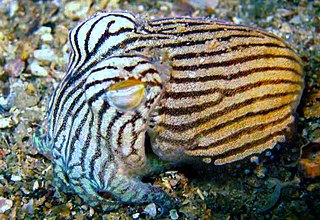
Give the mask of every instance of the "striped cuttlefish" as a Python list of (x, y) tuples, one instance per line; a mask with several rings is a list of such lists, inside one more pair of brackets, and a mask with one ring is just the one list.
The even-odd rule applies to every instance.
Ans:
[[(303, 86), (302, 62), (292, 48), (280, 38), (261, 29), (207, 19), (185, 17), (150, 20), (136, 17), (128, 12), (98, 12), (72, 29), (69, 35), (71, 51), (66, 75), (57, 87), (50, 101), (46, 117), (47, 131), (39, 130), (34, 136), (35, 147), (43, 154), (49, 156), (53, 163), (55, 185), (60, 189), (77, 194), (89, 205), (94, 206), (99, 204), (110, 210), (126, 204), (156, 203), (166, 212), (172, 205), (171, 199), (162, 189), (141, 181), (140, 177), (166, 164), (196, 160), (219, 165), (233, 162), (274, 147), (277, 143), (285, 141), (285, 136), (294, 120), (294, 112), (299, 102)], [(145, 138), (149, 138), (153, 152), (151, 156), (145, 152)]]

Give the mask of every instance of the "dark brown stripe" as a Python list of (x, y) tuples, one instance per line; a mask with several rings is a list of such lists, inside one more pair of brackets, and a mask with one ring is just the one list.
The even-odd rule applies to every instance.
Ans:
[[(116, 111), (115, 115), (113, 115), (112, 119), (109, 123), (108, 126), (105, 131), (106, 133), (106, 137), (105, 137), (108, 142), (109, 142), (109, 138), (111, 138), (112, 134), (111, 135), (111, 130), (117, 120), (121, 117), (122, 117), (122, 114), (120, 112)], [(101, 121), (102, 119), (102, 113), (101, 115)], [(104, 114), (106, 114), (105, 112)], [(101, 132), (103, 132), (102, 130)], [(110, 115), (109, 116), (110, 118)]]
[(89, 129), (88, 134), (85, 141), (83, 146), (82, 146), (80, 159), (81, 167), (83, 171), (86, 170), (85, 161), (86, 156), (89, 148), (90, 147), (90, 143), (93, 136), (92, 128), (94, 123), (94, 120), (92, 115), (91, 114), (87, 117), (90, 117), (89, 121), (89, 125), (87, 129)]
[[(136, 151), (134, 147), (138, 138), (138, 136), (141, 132), (145, 132), (141, 130), (138, 135), (138, 133), (137, 133), (135, 129), (136, 123), (139, 119), (138, 119), (132, 122), (132, 131), (131, 129), (132, 138), (130, 143), (130, 147), (133, 151), (134, 152)], [(139, 117), (142, 118), (141, 114), (139, 112)], [(144, 123), (146, 123), (145, 121)]]
[[(121, 153), (122, 148), (123, 138), (128, 138), (130, 134), (125, 134), (124, 136), (124, 129), (125, 129), (127, 125), (131, 124), (132, 126), (132, 124), (136, 119), (137, 121), (137, 117), (135, 116), (132, 117), (132, 118), (125, 122), (121, 125), (118, 132), (117, 131), (118, 136), (117, 140), (116, 143), (117, 141), (117, 146), (113, 146), (113, 150), (115, 147), (115, 151), (118, 152), (119, 156), (123, 156), (122, 151)], [(127, 147), (126, 145), (125, 147)]]
[(272, 67), (262, 67), (254, 68), (242, 71), (239, 71), (235, 73), (227, 75), (209, 75), (196, 77), (192, 78), (190, 77), (183, 78), (171, 77), (170, 82), (179, 84), (180, 83), (189, 83), (204, 82), (218, 80), (224, 80), (229, 81), (240, 78), (248, 76), (252, 74), (270, 71), (289, 71), (295, 74), (296, 75), (300, 76), (303, 74), (302, 73), (293, 68), (283, 67), (274, 66)]
[(156, 69), (150, 68), (148, 69), (147, 69), (142, 72), (141, 71), (139, 75), (142, 77), (140, 78), (142, 78), (146, 76), (148, 74), (159, 74), (159, 73)]
[[(56, 124), (56, 120), (58, 119), (58, 112), (61, 112), (63, 108), (64, 108), (66, 103), (77, 91), (77, 90), (81, 90), (86, 81), (86, 79), (84, 79), (74, 86), (73, 84), (77, 81), (82, 79), (73, 77), (71, 75), (67, 75), (71, 77), (69, 78), (67, 77), (59, 84), (64, 86), (61, 86), (59, 92), (58, 92), (56, 97), (53, 98), (55, 98), (55, 102), (53, 104), (55, 105), (53, 115), (53, 124)], [(72, 88), (69, 92), (66, 91), (69, 89)], [(63, 102), (62, 100), (63, 98)]]
[[(69, 143), (67, 147), (69, 147), (70, 148), (69, 153), (65, 154), (68, 159), (66, 161), (66, 166), (69, 167), (69, 164), (72, 159), (73, 155), (73, 154), (75, 151), (75, 144), (78, 139), (79, 141), (79, 139), (82, 129), (88, 129), (84, 127), (84, 126), (87, 121), (89, 113), (89, 110), (87, 110), (83, 116), (81, 114), (82, 118), (80, 122), (76, 129), (75, 133), (71, 136), (69, 137), (73, 137), (71, 139), (70, 145)], [(75, 120), (74, 118), (73, 120)], [(72, 130), (71, 128), (70, 130)], [(70, 141), (70, 138), (69, 139)]]
[[(269, 113), (272, 111), (280, 109), (290, 105), (292, 103), (289, 103), (273, 109), (264, 110), (257, 112), (252, 112), (247, 114), (249, 115), (244, 115), (227, 122), (221, 124), (198, 133), (192, 138), (188, 139), (178, 140), (161, 136), (157, 137), (158, 141), (162, 141), (170, 143), (176, 145), (192, 145), (200, 136), (204, 136), (214, 132), (223, 128), (231, 124), (237, 123), (238, 121), (247, 117), (253, 117), (257, 115), (264, 115)], [(287, 119), (292, 116), (292, 112), (289, 112), (283, 117), (274, 121), (249, 127), (244, 128), (236, 132), (235, 132), (228, 136), (210, 144), (205, 146), (197, 146), (199, 145), (193, 146), (194, 151), (195, 150), (202, 149), (209, 149), (221, 145), (225, 143), (236, 139), (245, 134), (249, 134), (253, 133), (258, 130), (261, 130), (267, 127), (272, 126), (279, 124)]]
[[(226, 158), (230, 156), (240, 154), (244, 152), (244, 151), (254, 147), (257, 146), (261, 145), (273, 139), (274, 137), (279, 136), (284, 136), (286, 132), (286, 128), (283, 129), (272, 133), (259, 139), (249, 143), (245, 144), (233, 149), (231, 149), (221, 154), (219, 154), (218, 158)], [(250, 154), (249, 154), (245, 156), (252, 155)], [(269, 146), (272, 147), (274, 146)], [(261, 152), (256, 152), (259, 153)], [(243, 158), (238, 158), (241, 159)]]
[[(99, 79), (99, 80), (97, 79), (86, 84), (84, 89), (85, 89), (86, 92), (91, 87), (105, 83), (110, 83), (110, 85), (114, 83), (116, 83), (124, 80), (123, 78), (119, 77), (113, 77), (111, 78), (107, 78)], [(105, 91), (109, 88), (105, 87), (104, 88), (103, 90)]]
[(152, 21), (148, 22), (148, 25), (154, 28), (170, 27), (171, 25), (182, 24), (186, 24), (191, 26), (196, 25), (211, 25), (212, 23), (213, 22), (209, 20), (195, 18), (185, 17), (178, 17), (176, 18), (163, 18), (151, 20)]
[[(279, 119), (277, 119), (271, 122), (266, 123), (262, 123), (254, 126), (246, 127), (224, 138), (205, 146), (198, 146), (198, 149), (207, 149), (211, 146), (216, 146), (221, 145), (227, 142), (237, 139), (241, 136), (254, 133), (254, 132), (263, 130), (265, 128), (279, 124), (283, 122), (287, 119), (292, 116), (292, 112), (288, 112), (286, 115)], [(229, 122), (223, 123), (217, 126), (204, 131), (199, 133), (198, 136), (207, 135), (213, 133), (229, 125), (239, 122), (240, 120), (260, 115), (265, 115), (273, 111), (278, 111), (288, 106), (294, 102), (291, 102), (271, 109), (263, 110), (259, 112), (250, 112), (245, 115), (235, 118)]]
[[(154, 40), (154, 38), (156, 37), (147, 35), (143, 36), (144, 35), (140, 36), (136, 36), (129, 38), (126, 39), (113, 46), (108, 50), (105, 53), (101, 54), (99, 58), (98, 57), (93, 61), (86, 67), (83, 70), (82, 68), (86, 62), (84, 62), (81, 66), (77, 67), (77, 71), (72, 74), (73, 75), (80, 75), (80, 77), (86, 74), (88, 70), (89, 70), (98, 63), (102, 60), (107, 58), (113, 54), (116, 51), (120, 49), (122, 45), (126, 45), (127, 46), (135, 43), (136, 41), (141, 40)], [(169, 36), (163, 36), (161, 37), (157, 37), (160, 38), (156, 40), (161, 40), (168, 39), (171, 37)], [(73, 68), (72, 72), (74, 70)]]
[[(294, 95), (299, 93), (299, 91), (293, 91), (295, 92), (291, 92), (272, 94), (268, 94), (260, 97), (256, 97), (248, 99), (244, 101), (221, 109), (205, 117), (199, 118), (196, 120), (191, 122), (178, 125), (174, 125), (165, 123), (160, 123), (159, 126), (163, 126), (166, 129), (175, 132), (183, 132), (187, 130), (195, 127), (195, 125), (200, 125), (206, 123), (211, 120), (219, 117), (230, 112), (255, 103), (259, 101), (263, 101), (263, 100), (276, 98), (283, 97), (289, 95)], [(167, 112), (164, 112), (161, 108), (160, 112), (162, 112), (159, 114), (167, 114)]]
[(223, 98), (223, 96), (221, 96), (216, 100), (207, 102), (185, 107), (180, 107), (174, 108), (176, 107), (170, 107), (164, 106), (159, 110), (160, 114), (164, 114), (172, 116), (175, 116), (188, 115), (195, 112), (200, 112), (206, 109), (217, 105), (222, 102)]
[(96, 139), (97, 146), (95, 147), (94, 152), (95, 152), (91, 159), (90, 158), (89, 165), (89, 178), (92, 180), (94, 180), (95, 167), (95, 163), (99, 160), (99, 157), (100, 159), (102, 155), (101, 152), (102, 147), (101, 145), (101, 141), (98, 140), (101, 139), (101, 135), (99, 134), (94, 136)]
[[(55, 136), (54, 141), (55, 142), (57, 141), (61, 134), (65, 129), (67, 125), (68, 118), (71, 117), (72, 117), (72, 124), (75, 119), (79, 117), (80, 117), (78, 113), (82, 110), (85, 104), (85, 102), (82, 102), (73, 114), (74, 107), (79, 103), (78, 102), (82, 97), (82, 95), (80, 93), (72, 102), (70, 106), (64, 116), (63, 119), (61, 118), (59, 119), (63, 121), (62, 122), (61, 126), (55, 129), (56, 130), (56, 134), (53, 136)], [(62, 150), (62, 146), (58, 147), (57, 146), (57, 150), (60, 152)], [(57, 120), (57, 118), (54, 119)], [(68, 140), (69, 142), (69, 137)], [(62, 115), (60, 116), (62, 117)]]
[[(171, 48), (173, 49), (185, 46), (204, 45), (207, 41), (215, 39), (221, 42), (225, 42), (228, 41), (233, 38), (247, 38), (251, 37), (258, 38), (264, 38), (263, 36), (255, 35), (247, 35), (233, 34), (235, 35), (230, 35), (223, 37), (213, 38), (209, 38), (201, 40), (197, 40), (196, 37), (193, 41), (189, 41), (191, 40), (187, 38), (183, 38), (177, 42), (167, 42), (165, 41), (160, 43), (162, 44), (146, 45), (138, 46), (130, 49), (126, 51), (133, 51), (131, 50), (141, 51), (147, 48), (151, 49), (158, 48)], [(144, 41), (140, 41), (138, 45), (139, 45)], [(202, 33), (205, 35), (210, 34), (208, 33)], [(167, 35), (170, 37), (173, 35)], [(155, 39), (153, 40), (157, 40), (159, 39)]]
[[(71, 74), (73, 74), (82, 69), (83, 66), (92, 58), (98, 53), (99, 49), (110, 37), (114, 37), (115, 38), (121, 34), (132, 32), (132, 29), (130, 28), (122, 28), (115, 32), (110, 34), (108, 31), (108, 29), (106, 29), (106, 32), (100, 37), (98, 41), (95, 45), (91, 52), (87, 53), (85, 58), (81, 65), (79, 65), (79, 63), (80, 59), (75, 66), (72, 71), (75, 72)], [(99, 59), (98, 57), (97, 59)]]
[(104, 185), (105, 181), (104, 179), (106, 171), (108, 170), (107, 164), (109, 163), (109, 160), (108, 160), (104, 158), (104, 162), (103, 160), (102, 165), (99, 172), (98, 173), (99, 180), (102, 185), (103, 183), (103, 187), (101, 188), (105, 188), (106, 186)]
[[(90, 54), (88, 46), (89, 42), (92, 32), (92, 31), (100, 21), (107, 17), (108, 16), (101, 16), (100, 18), (95, 21), (94, 22), (90, 27), (88, 31), (86, 32), (86, 36), (85, 40), (84, 45), (85, 54)], [(104, 34), (103, 32), (102, 36), (107, 37), (108, 33), (108, 31), (111, 25), (115, 23), (115, 21), (110, 21), (107, 25), (107, 29), (106, 27)], [(98, 42), (101, 41), (101, 36), (98, 41)], [(85, 22), (87, 23), (90, 21)]]
[(119, 70), (119, 68), (115, 66), (102, 66), (104, 67), (95, 68), (90, 71), (90, 74), (104, 70), (109, 69), (115, 70)]
[(164, 97), (165, 98), (182, 99), (180, 98), (187, 97), (192, 97), (206, 95), (215, 93), (219, 92), (225, 96), (232, 96), (236, 94), (237, 93), (241, 93), (254, 88), (260, 87), (266, 85), (278, 84), (283, 83), (295, 85), (300, 85), (298, 86), (302, 87), (302, 83), (300, 82), (283, 79), (279, 79), (277, 80), (262, 80), (254, 83), (250, 83), (246, 85), (234, 88), (227, 89), (219, 88), (214, 88), (205, 90), (201, 90), (188, 92), (165, 92)]
[(259, 47), (278, 48), (287, 48), (278, 44), (272, 43), (250, 43), (248, 44), (242, 44), (233, 46), (229, 48), (225, 48), (225, 49), (207, 52), (208, 51), (195, 52), (191, 52), (180, 54), (173, 55), (172, 58), (174, 60), (178, 60), (194, 58), (199, 57), (205, 57), (226, 54), (230, 53), (235, 51), (241, 53), (241, 50), (240, 52), (236, 50), (243, 49), (245, 49), (255, 47)]
[[(118, 14), (112, 13), (107, 16), (116, 17), (124, 18), (128, 20), (132, 23), (135, 25), (133, 26), (137, 26), (137, 25), (136, 21), (129, 17), (125, 15), (121, 14)], [(124, 12), (130, 14), (134, 17), (134, 15), (133, 14), (129, 12)]]
[[(180, 19), (174, 18), (163, 18), (165, 19), (161, 19), (153, 20), (147, 24), (155, 31), (164, 31), (168, 29), (166, 28), (170, 28), (174, 25), (180, 24), (181, 27), (183, 27), (181, 25), (187, 25), (186, 28), (191, 27), (198, 26), (202, 27), (202, 31), (207, 29), (203, 29), (203, 26), (212, 27), (213, 27), (219, 31), (243, 31), (250, 32), (255, 31), (260, 29), (256, 28), (252, 28), (244, 25), (237, 25), (221, 20), (207, 20), (200, 18), (186, 18), (188, 19), (181, 18), (177, 18)], [(145, 27), (148, 28), (148, 26)]]
[[(179, 31), (166, 32), (162, 31), (157, 31), (157, 33), (160, 33), (165, 35), (169, 35), (186, 36), (204, 34), (209, 33), (224, 32), (226, 33), (234, 31), (235, 32), (240, 32), (240, 33), (236, 33), (236, 35), (244, 36), (247, 36), (247, 37), (251, 36), (258, 37), (262, 37), (261, 34), (258, 34), (254, 32), (249, 32), (248, 30), (244, 29), (233, 29), (226, 31), (225, 28), (211, 28), (211, 26), (208, 27), (210, 28), (201, 28), (201, 27), (198, 29), (192, 28), (188, 28), (186, 27), (184, 31), (179, 30)], [(241, 32), (246, 33), (245, 35), (244, 34), (240, 34)]]
[[(71, 33), (69, 36), (69, 40), (71, 41), (69, 41), (71, 45), (71, 49), (73, 50), (74, 57), (73, 55), (71, 62), (70, 60), (70, 64), (78, 63), (81, 59), (81, 52), (78, 42), (77, 37), (80, 30), (87, 22), (84, 22), (77, 27), (75, 32), (73, 36), (73, 40), (74, 44), (72, 43), (71, 38)], [(68, 69), (68, 73), (73, 70), (74, 69)], [(75, 55), (77, 54), (77, 56), (78, 54), (77, 59), (75, 62), (76, 57)], [(73, 66), (75, 66), (74, 64)]]
[(174, 71), (193, 71), (201, 69), (206, 69), (218, 67), (224, 67), (239, 64), (241, 64), (249, 61), (263, 59), (278, 58), (282, 58), (290, 60), (300, 65), (299, 60), (294, 56), (284, 55), (264, 54), (261, 54), (257, 55), (240, 57), (233, 59), (225, 61), (219, 62), (201, 64), (193, 65), (184, 65), (178, 66), (173, 63), (172, 67)]
[[(98, 115), (97, 125), (96, 125), (100, 136), (105, 139), (106, 142), (109, 143), (111, 135), (110, 132), (112, 130), (109, 130), (113, 124), (114, 122), (114, 120), (116, 120), (119, 114), (117, 111), (116, 114), (112, 120), (111, 126), (109, 123), (108, 127), (109, 125), (108, 129), (104, 130), (101, 130), (102, 124), (104, 118), (108, 118), (107, 117), (108, 114), (110, 118), (111, 113), (109, 112), (109, 108), (111, 107), (108, 102), (104, 101), (103, 104), (99, 110)], [(112, 155), (110, 151), (108, 156), (111, 158), (113, 158), (113, 153)], [(106, 133), (106, 135), (105, 136), (101, 135), (103, 134)]]

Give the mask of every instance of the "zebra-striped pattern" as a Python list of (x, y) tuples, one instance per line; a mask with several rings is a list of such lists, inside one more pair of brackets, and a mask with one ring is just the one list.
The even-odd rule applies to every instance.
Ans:
[[(48, 130), (43, 142), (37, 146), (45, 153), (52, 152), (58, 186), (65, 186), (77, 193), (90, 204), (102, 203), (112, 208), (120, 204), (105, 198), (106, 194), (123, 202), (140, 203), (153, 201), (166, 208), (169, 204), (169, 200), (165, 193), (132, 177), (132, 173), (142, 172), (147, 162), (144, 147), (145, 132), (150, 132), (153, 151), (162, 159), (174, 161), (197, 157), (201, 159), (212, 158), (215, 164), (223, 164), (235, 161), (271, 148), (277, 143), (285, 140), (285, 134), (294, 119), (293, 114), (298, 103), (303, 86), (302, 62), (289, 46), (279, 38), (260, 29), (203, 19), (183, 18), (168, 18), (151, 21), (143, 21), (126, 12), (100, 12), (77, 26), (70, 32), (69, 39), (72, 49), (66, 76), (55, 90), (48, 109)], [(126, 106), (126, 102), (132, 102), (133, 109), (121, 109), (117, 107), (117, 102)]]

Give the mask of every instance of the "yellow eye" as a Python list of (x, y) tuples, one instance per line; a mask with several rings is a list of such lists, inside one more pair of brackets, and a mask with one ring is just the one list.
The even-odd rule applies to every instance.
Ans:
[(131, 110), (137, 108), (144, 99), (145, 95), (145, 83), (140, 81), (141, 80), (133, 79), (128, 79), (110, 86), (107, 93), (107, 98), (110, 104), (119, 109), (120, 110), (124, 111)]

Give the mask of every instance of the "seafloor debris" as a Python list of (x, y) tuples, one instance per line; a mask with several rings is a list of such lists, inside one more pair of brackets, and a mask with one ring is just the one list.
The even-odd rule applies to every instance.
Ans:
[(176, 209), (172, 209), (171, 211), (170, 209), (170, 217), (172, 220), (176, 220), (180, 217), (179, 216)]
[(320, 118), (320, 91), (319, 91), (311, 94), (306, 101), (306, 103), (304, 107), (303, 106), (303, 111), (304, 115), (306, 118), (310, 118), (314, 117), (316, 118)]
[(302, 155), (300, 160), (299, 161), (299, 167), (301, 172), (305, 177), (310, 178), (320, 177), (320, 143), (312, 143), (305, 145), (302, 149)]
[(0, 197), (0, 213), (4, 213), (5, 212), (11, 208), (13, 204), (12, 200), (7, 199), (2, 197)]
[(153, 203), (148, 204), (145, 208), (144, 211), (144, 213), (145, 213), (154, 218), (155, 216), (156, 218), (157, 212), (157, 208), (155, 204)]
[[(27, 149), (33, 149), (31, 140), (32, 130), (44, 116), (45, 108), (53, 88), (64, 75), (69, 47), (67, 43), (68, 31), (80, 20), (102, 9), (126, 10), (152, 17), (177, 16), (193, 15), (199, 17), (211, 17), (265, 28), (292, 43), (304, 61), (306, 77), (305, 91), (300, 109), (302, 113), (298, 130), (304, 130), (303, 137), (314, 142), (320, 139), (319, 115), (320, 59), (320, 2), (304, 0), (298, 1), (262, 1), (247, 0), (235, 1), (202, 1), (215, 4), (213, 10), (208, 10), (198, 4), (191, 5), (190, 2), (201, 2), (188, 0), (165, 1), (147, 0), (133, 1), (129, 0), (75, 1), (57, 0), (53, 1), (5, 0), (0, 3), (0, 95), (4, 98), (0, 102), (4, 108), (0, 109), (2, 119), (12, 121), (0, 130), (0, 211), (0, 219), (115, 219), (150, 219), (151, 217), (143, 212), (146, 207), (125, 206), (116, 211), (108, 213), (93, 209), (83, 204), (79, 197), (66, 195), (59, 200), (52, 182), (52, 168), (48, 160)], [(289, 182), (297, 176), (296, 166), (288, 168), (282, 166), (282, 161), (277, 153), (273, 153), (273, 165), (263, 164), (269, 170), (258, 176), (261, 167), (246, 167), (249, 173), (243, 172), (235, 166), (231, 168), (223, 167), (220, 172), (213, 168), (211, 179), (204, 175), (203, 181), (193, 178), (187, 178), (181, 171), (168, 174), (154, 175), (157, 180), (151, 182), (164, 188), (178, 204), (166, 219), (261, 219), (265, 218), (282, 219), (316, 219), (320, 216), (319, 203), (320, 193), (319, 178), (310, 178), (306, 176), (305, 167), (313, 163), (318, 154), (316, 150), (301, 158), (299, 167), (302, 183), (297, 187), (289, 185), (283, 187), (283, 183)], [(54, 52), (48, 61), (38, 60), (33, 51), (48, 48)], [(16, 102), (7, 102), (14, 84), (20, 98)], [(34, 63), (43, 68), (38, 72), (30, 65)], [(279, 180), (270, 183), (269, 178), (275, 178)], [(257, 207), (261, 210), (266, 212), (257, 213)], [(304, 165), (303, 159), (309, 159)], [(282, 154), (283, 158), (290, 155)], [(307, 152), (307, 145), (303, 151)], [(199, 195), (204, 197), (204, 202)], [(303, 181), (307, 181), (304, 186)]]

